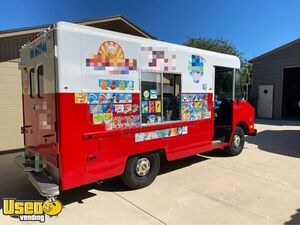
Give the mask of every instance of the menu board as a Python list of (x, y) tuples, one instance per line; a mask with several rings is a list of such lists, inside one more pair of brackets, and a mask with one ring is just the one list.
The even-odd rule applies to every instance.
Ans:
[(196, 93), (192, 94), (190, 93), (188, 94), (182, 94), (182, 120), (186, 121), (195, 120), (207, 119), (211, 118), (211, 112), (208, 106), (208, 94), (206, 93)]
[(161, 114), (162, 109), (161, 111), (162, 106), (161, 104), (161, 100), (158, 96), (158, 90), (156, 89), (147, 89), (142, 91), (141, 111), (142, 117), (142, 123), (153, 124), (158, 123), (162, 121)]
[(105, 125), (105, 129), (108, 130), (120, 128), (125, 128), (136, 127), (140, 125), (140, 121), (139, 110), (140, 106), (137, 98), (134, 102), (133, 98), (132, 93), (85, 93), (83, 94), (75, 94), (75, 102), (78, 104), (82, 104), (84, 103), (89, 104), (89, 114), (91, 114), (93, 124), (98, 125)]

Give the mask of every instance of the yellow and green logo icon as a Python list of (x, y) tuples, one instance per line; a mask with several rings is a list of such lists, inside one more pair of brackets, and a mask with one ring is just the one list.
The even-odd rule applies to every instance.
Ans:
[(45, 222), (45, 219), (46, 215), (51, 216), (56, 216), (61, 212), (63, 207), (62, 203), (58, 200), (48, 200), (44, 201), (40, 200), (25, 200), (7, 199), (3, 199), (3, 214), (5, 215), (14, 216), (18, 216), (20, 221), (34, 221)]

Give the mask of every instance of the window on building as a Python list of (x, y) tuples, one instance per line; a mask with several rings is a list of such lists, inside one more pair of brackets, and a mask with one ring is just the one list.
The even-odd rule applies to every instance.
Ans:
[(30, 94), (31, 98), (35, 98), (36, 96), (36, 77), (34, 72), (34, 68), (31, 68), (29, 72), (30, 86)]
[(39, 65), (37, 69), (38, 86), (38, 96), (39, 98), (43, 98), (44, 96), (44, 76), (43, 65)]

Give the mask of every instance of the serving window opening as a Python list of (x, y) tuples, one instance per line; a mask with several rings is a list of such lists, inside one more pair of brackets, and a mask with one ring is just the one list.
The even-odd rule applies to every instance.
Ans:
[(141, 75), (141, 107), (142, 123), (145, 124), (153, 124), (158, 123), (162, 121), (162, 113), (161, 94), (162, 90), (161, 83), (161, 74), (159, 73), (147, 72), (143, 72)]
[(176, 74), (166, 74), (151, 72), (142, 72), (141, 77), (141, 112), (142, 124), (154, 124), (163, 122), (180, 120), (181, 116), (180, 113), (181, 91), (181, 79), (180, 75)]
[(181, 79), (180, 75), (176, 74), (163, 74), (163, 121), (173, 121), (180, 120), (180, 114), (181, 92)]

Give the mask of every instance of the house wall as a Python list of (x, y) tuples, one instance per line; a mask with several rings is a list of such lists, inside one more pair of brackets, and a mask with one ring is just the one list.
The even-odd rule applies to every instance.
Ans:
[(20, 132), (20, 129), (23, 123), (22, 119), (23, 115), (22, 108), (21, 76), (19, 68), (18, 70), (19, 56), (19, 50), (23, 44), (27, 42), (31, 38), (33, 34), (20, 35), (22, 36), (0, 38), (0, 152), (6, 150), (14, 149), (23, 148), (23, 136)]
[(0, 38), (0, 62), (4, 62), (8, 60), (15, 59), (19, 58), (19, 49), (21, 49), (22, 45), (29, 41), (32, 36), (36, 34), (28, 34), (30, 35), (25, 35), (13, 37)]
[(0, 151), (19, 148), (23, 148), (23, 137), (20, 132), (20, 128), (22, 125), (22, 103), (21, 80), (20, 72), (18, 69), (18, 60), (9, 61), (0, 63)]
[(288, 67), (300, 66), (300, 42), (290, 46), (273, 53), (262, 58), (258, 59), (253, 62), (253, 77), (252, 93), (251, 98), (254, 105), (257, 106), (258, 98), (258, 89), (259, 85), (273, 85), (273, 119), (280, 119), (282, 111), (283, 77), (283, 68)]

